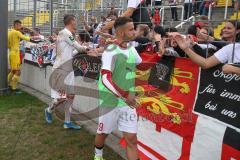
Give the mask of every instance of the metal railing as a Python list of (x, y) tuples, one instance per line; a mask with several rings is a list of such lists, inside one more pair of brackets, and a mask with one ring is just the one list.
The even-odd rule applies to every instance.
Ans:
[(191, 21), (192, 19), (192, 23), (193, 25), (196, 20), (195, 16), (192, 16), (190, 17), (186, 20), (180, 23), (179, 25), (175, 26), (175, 28), (180, 28), (181, 26), (181, 29), (183, 25)]
[[(51, 0), (9, 0), (8, 2), (9, 6), (9, 10), (11, 17), (8, 17), (10, 25), (14, 19), (18, 19), (23, 20), (25, 17), (30, 22), (25, 21), (29, 26), (31, 28), (38, 27), (45, 32), (49, 32), (50, 24), (54, 28), (59, 28), (63, 26), (58, 26), (59, 22), (59, 18), (60, 20), (63, 12), (69, 13), (71, 11), (81, 11), (81, 13), (85, 15), (87, 22), (89, 19), (90, 13), (94, 12), (95, 15), (100, 16), (101, 13), (105, 12), (110, 9), (111, 5), (105, 5), (110, 2), (115, 3), (117, 11), (119, 15), (126, 9), (125, 4), (126, 6), (126, 0), (118, 0), (118, 2), (112, 0), (108, 1), (100, 0), (101, 4), (97, 9), (93, 9), (89, 10), (89, 12), (85, 12), (85, 4), (89, 2), (89, 0)], [(155, 8), (159, 8), (159, 13), (161, 17), (161, 25), (164, 25), (165, 20), (170, 21), (168, 18), (167, 20), (166, 9), (172, 9), (170, 8), (174, 6), (167, 6), (169, 4), (162, 0), (164, 5), (160, 6), (155, 6), (153, 0), (152, 0), (150, 6), (146, 8), (150, 10)], [(178, 10), (181, 9), (181, 15), (179, 24), (175, 27), (181, 27), (187, 22), (184, 22), (184, 6), (182, 5), (175, 6)], [(228, 2), (231, 0), (226, 0), (226, 3), (224, 17), (225, 21), (227, 18), (229, 13)], [(211, 4), (209, 7), (208, 17), (210, 20), (213, 12), (213, 7)], [(41, 19), (44, 19), (44, 15), (46, 19), (49, 19), (49, 22), (44, 23), (46, 24), (39, 23), (38, 19), (41, 17)], [(39, 14), (40, 11), (45, 11), (49, 13), (49, 14)], [(53, 3), (53, 7), (51, 12), (51, 6), (49, 7), (52, 2)], [(192, 16), (188, 19), (194, 20)], [(53, 11), (51, 19), (51, 13)], [(100, 14), (95, 14), (97, 12)], [(74, 4), (71, 3), (74, 2)], [(35, 8), (34, 4), (35, 2)]]
[(227, 14), (228, 8), (228, 1), (230, 0), (226, 0), (225, 10), (224, 19), (225, 21), (227, 18), (228, 12)]
[(212, 4), (209, 5), (209, 6), (208, 19), (211, 20), (212, 10)]
[[(79, 9), (55, 9), (53, 12), (53, 27), (56, 28), (60, 28), (64, 26), (60, 25), (59, 20), (59, 18), (61, 22), (61, 19), (64, 14), (73, 14), (77, 17), (78, 21), (80, 18), (78, 17), (82, 16), (84, 17), (86, 22), (88, 23), (91, 16), (96, 16), (97, 19), (100, 20), (100, 16), (102, 15), (106, 16), (108, 12), (109, 9), (110, 11), (110, 8), (108, 8), (103, 10), (102, 11), (100, 7), (99, 9), (89, 10), (90, 11)], [(117, 11), (118, 15), (122, 15), (120, 14), (124, 11), (123, 10), (122, 8), (115, 8)]]
[(54, 10), (53, 13), (53, 27), (57, 27), (58, 21), (58, 17), (59, 11), (58, 10)]
[[(159, 12), (161, 16), (161, 24), (163, 27), (164, 19), (165, 9), (168, 8), (170, 8), (170, 10), (173, 6), (164, 6), (162, 7), (161, 8)], [(184, 19), (183, 16), (184, 18), (184, 6), (182, 5), (177, 5), (178, 6), (174, 6), (175, 7), (178, 8), (176, 9), (181, 8), (182, 12), (181, 10), (181, 21), (185, 20)]]

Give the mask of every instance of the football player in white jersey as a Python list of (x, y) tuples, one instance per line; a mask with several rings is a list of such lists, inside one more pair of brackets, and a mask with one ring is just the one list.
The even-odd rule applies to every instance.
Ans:
[[(64, 22), (65, 28), (59, 32), (59, 34), (57, 38), (56, 47), (56, 59), (53, 65), (53, 72), (57, 73), (57, 77), (52, 76), (50, 80), (51, 88), (51, 97), (53, 101), (45, 110), (45, 118), (48, 123), (52, 123), (52, 113), (55, 107), (60, 104), (64, 107), (65, 111), (64, 128), (78, 129), (82, 128), (80, 126), (73, 124), (70, 120), (70, 109), (73, 103), (74, 95), (74, 73), (72, 67), (72, 59), (75, 54), (79, 52), (86, 52), (88, 47), (82, 46), (75, 40), (74, 33), (76, 33), (77, 29), (77, 23), (76, 19), (74, 15), (65, 15), (64, 18)], [(66, 86), (71, 86), (69, 87), (64, 87)], [(59, 77), (60, 75), (60, 79), (59, 81)]]

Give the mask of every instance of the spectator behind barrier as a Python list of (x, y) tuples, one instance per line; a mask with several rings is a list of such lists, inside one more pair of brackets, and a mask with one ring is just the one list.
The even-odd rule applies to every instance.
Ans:
[(240, 74), (239, 69), (238, 67), (234, 67), (233, 65), (230, 64), (239, 63), (240, 61), (240, 51), (239, 53), (240, 48), (240, 44), (238, 43), (234, 44), (230, 44), (224, 47), (215, 53), (214, 55), (207, 58), (206, 59), (200, 56), (196, 53), (190, 48), (189, 47), (191, 44), (191, 39), (188, 37), (184, 38), (183, 36), (179, 34), (175, 34), (174, 36), (176, 41), (178, 45), (192, 60), (194, 62), (200, 66), (201, 68), (206, 69), (213, 67), (221, 63), (227, 63), (229, 64), (225, 64), (223, 68), (227, 67), (229, 69), (227, 70), (222, 70), (226, 73), (233, 73)]
[(91, 40), (89, 33), (84, 30), (80, 31), (79, 32), (79, 38), (80, 44), (84, 44), (90, 42)]
[(80, 17), (80, 20), (83, 22), (84, 28), (88, 33), (89, 31), (90, 36), (93, 37), (94, 31), (97, 27), (98, 25), (96, 17), (92, 16), (91, 19), (91, 21), (89, 25), (87, 23), (85, 20), (85, 17), (81, 16), (83, 17)]
[[(152, 25), (149, 14), (146, 8), (145, 1), (137, 0), (128, 0), (128, 4), (127, 9), (121, 16), (122, 17), (131, 17), (133, 20), (135, 26), (135, 28), (137, 24), (147, 24), (150, 28)], [(101, 32), (105, 32), (105, 33), (109, 31), (109, 29), (113, 28), (113, 25), (115, 21), (112, 21), (108, 23), (102, 28)]]
[(225, 26), (221, 32), (221, 36), (222, 38), (221, 40), (217, 39), (212, 36), (208, 34), (204, 34), (204, 32), (200, 32), (200, 29), (198, 29), (197, 37), (203, 40), (207, 41), (215, 46), (219, 49), (220, 49), (226, 45), (235, 41), (238, 42), (240, 42), (240, 23), (236, 21), (229, 21), (227, 22), (226, 22)]
[(226, 22), (224, 29), (222, 31), (222, 39), (225, 41), (232, 42), (237, 41), (235, 42), (240, 42), (240, 22), (239, 22), (235, 20), (234, 21), (230, 21)]
[(136, 30), (136, 34), (135, 32), (136, 37), (145, 37), (149, 34), (150, 28), (149, 29), (148, 25), (144, 24), (139, 24), (138, 26), (137, 24)]

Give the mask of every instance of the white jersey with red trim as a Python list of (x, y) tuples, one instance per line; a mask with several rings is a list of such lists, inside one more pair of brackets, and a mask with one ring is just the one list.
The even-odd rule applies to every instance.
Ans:
[(55, 62), (53, 66), (53, 68), (57, 68), (61, 65), (68, 61), (69, 60), (71, 60), (76, 52), (81, 52), (86, 50), (86, 48), (85, 46), (81, 46), (75, 39), (72, 33), (66, 28), (64, 28), (64, 29), (60, 31), (58, 37), (57, 36), (56, 47), (56, 58)]
[[(65, 84), (72, 86), (74, 85), (74, 73), (72, 67), (72, 59), (75, 53), (81, 52), (86, 50), (86, 47), (80, 45), (75, 39), (72, 33), (66, 28), (63, 29), (63, 30), (59, 32), (59, 34), (57, 38), (56, 47), (56, 59), (53, 65), (53, 71), (58, 68), (60, 70), (59, 74), (65, 74), (65, 72), (69, 72), (69, 74), (65, 77), (64, 81), (64, 85)], [(66, 94), (65, 91), (58, 91), (51, 89), (51, 97), (54, 98), (58, 99), (59, 98), (66, 98)], [(54, 79), (52, 81), (53, 86), (54, 85), (58, 85), (59, 82)], [(67, 62), (69, 62), (68, 61), (70, 62), (65, 65), (62, 65)]]

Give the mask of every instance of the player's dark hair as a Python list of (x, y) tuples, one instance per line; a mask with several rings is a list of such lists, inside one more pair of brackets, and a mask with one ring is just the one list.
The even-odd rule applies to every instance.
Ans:
[(64, 25), (67, 25), (71, 23), (71, 21), (75, 20), (76, 17), (74, 15), (70, 14), (64, 16), (64, 20), (62, 21), (64, 21)]
[(19, 20), (14, 20), (13, 24), (15, 25), (17, 24), (21, 24), (23, 23)]

